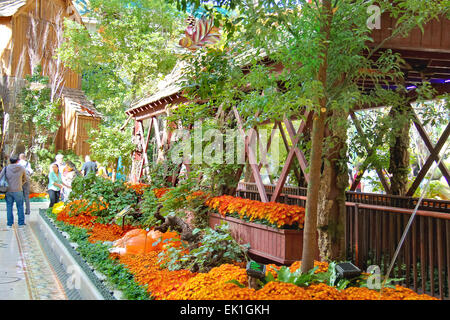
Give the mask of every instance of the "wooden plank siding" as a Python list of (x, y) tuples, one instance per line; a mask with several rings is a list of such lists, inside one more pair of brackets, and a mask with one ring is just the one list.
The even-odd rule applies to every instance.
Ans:
[(77, 128), (76, 136), (77, 138), (74, 144), (73, 150), (79, 155), (85, 156), (90, 154), (90, 147), (87, 141), (89, 138), (88, 134), (90, 130), (94, 128), (98, 128), (98, 124), (100, 123), (100, 119), (96, 118), (79, 115), (77, 115), (77, 124), (76, 128)]
[[(49, 67), (54, 60), (55, 49), (58, 45), (58, 37), (57, 30), (58, 24), (63, 23), (64, 18), (69, 18), (82, 24), (81, 18), (70, 0), (28, 0), (24, 5), (13, 11), (11, 16), (0, 17), (0, 75), (11, 80), (9, 85), (11, 86), (32, 72), (29, 53), (30, 37), (32, 37), (31, 28), (35, 31), (34, 46), (40, 60), (44, 75), (48, 76), (50, 72)], [(72, 150), (79, 155), (85, 155), (89, 154), (88, 136), (85, 128), (87, 123), (96, 128), (101, 119), (98, 113), (94, 117), (85, 116), (83, 112), (65, 103), (66, 98), (62, 97), (61, 108), (62, 112), (60, 116), (61, 126), (57, 133), (55, 141), (56, 150)], [(87, 101), (81, 89), (81, 76), (66, 67), (63, 71), (64, 80), (63, 84), (64, 88), (63, 92), (68, 89), (80, 91), (79, 95), (84, 97), (78, 104), (82, 108), (93, 109), (92, 103)]]
[[(450, 21), (444, 17), (440, 17), (440, 19), (435, 19), (427, 23), (424, 27), (424, 33), (418, 28), (413, 29), (407, 37), (396, 37), (384, 43), (382, 47), (385, 48), (411, 50), (441, 52), (450, 52), (450, 33), (447, 31), (450, 30)], [(383, 39), (392, 35), (392, 29), (395, 25), (395, 20), (390, 17), (388, 13), (384, 13), (381, 17), (381, 28), (372, 30), (374, 42), (373, 46), (377, 46)]]
[[(30, 62), (28, 52), (29, 32), (31, 23), (30, 14), (38, 21), (37, 30), (43, 30), (48, 27), (49, 32), (45, 42), (43, 55), (41, 62), (44, 71), (52, 59), (51, 49), (56, 46), (55, 20), (56, 14), (63, 13), (60, 22), (69, 17), (68, 5), (72, 5), (70, 1), (58, 0), (34, 0), (29, 2), (18, 10), (12, 17), (0, 17), (0, 27), (2, 31), (0, 35), (0, 62), (1, 66), (0, 70), (1, 74), (10, 77), (24, 78), (26, 75), (31, 73)], [(81, 88), (81, 76), (70, 70), (66, 69), (64, 78), (66, 87), (73, 88)], [(73, 15), (73, 19), (82, 22), (78, 15)]]

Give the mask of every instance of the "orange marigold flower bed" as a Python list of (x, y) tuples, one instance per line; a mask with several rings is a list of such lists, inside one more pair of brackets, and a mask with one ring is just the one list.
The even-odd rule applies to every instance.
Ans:
[(209, 207), (218, 210), (219, 213), (224, 216), (227, 214), (237, 213), (242, 217), (247, 217), (251, 221), (255, 219), (267, 220), (271, 223), (281, 227), (285, 225), (290, 226), (297, 223), (299, 228), (303, 228), (305, 216), (305, 209), (299, 206), (272, 202), (264, 203), (259, 201), (230, 196), (228, 195), (222, 195), (224, 196), (214, 197), (209, 199), (204, 203)]
[(89, 236), (88, 240), (92, 243), (99, 241), (114, 241), (120, 239), (127, 232), (136, 227), (134, 227), (129, 225), (125, 225), (123, 230), (121, 226), (114, 224), (108, 224), (94, 223), (92, 229), (88, 232)]
[(58, 214), (56, 219), (70, 225), (76, 226), (84, 228), (91, 228), (94, 224), (96, 217), (88, 213), (85, 214), (81, 213), (71, 216), (70, 214), (69, 216), (70, 210), (67, 206), (59, 213)]
[(425, 294), (418, 294), (411, 289), (397, 285), (396, 284), (395, 289), (391, 288), (383, 288), (381, 291), (381, 300), (440, 300), (436, 298)]
[(365, 287), (350, 287), (343, 290), (342, 289), (342, 294), (344, 295), (346, 300), (379, 300), (380, 298), (380, 293), (374, 290), (371, 290)]
[(29, 197), (30, 199), (33, 198), (44, 198), (48, 197), (48, 194), (46, 193), (30, 193)]
[(260, 300), (311, 300), (312, 298), (308, 291), (296, 285), (289, 283), (277, 282), (273, 281), (268, 283), (261, 289), (255, 292), (255, 299)]
[[(187, 270), (171, 271), (159, 268), (158, 259), (158, 251), (146, 254), (120, 256), (120, 261), (126, 265), (134, 275), (139, 284), (148, 285), (148, 290), (155, 299), (178, 300), (377, 300), (381, 299), (390, 300), (439, 300), (430, 296), (417, 294), (410, 289), (398, 286), (394, 289), (386, 288), (381, 294), (377, 291), (366, 288), (351, 287), (341, 291), (323, 283), (311, 285), (305, 288), (299, 287), (293, 284), (274, 281), (267, 283), (260, 291), (248, 288), (248, 279), (245, 267), (229, 264), (224, 264), (211, 270), (207, 273), (192, 273)], [(325, 262), (315, 261), (315, 265), (320, 268), (315, 272), (325, 272), (329, 265)], [(297, 270), (301, 265), (299, 261), (290, 265), (291, 271)], [(244, 285), (244, 289), (229, 281), (235, 280)]]
[(108, 204), (100, 199), (99, 202), (94, 202), (90, 204), (88, 200), (83, 199), (81, 200), (75, 200), (71, 202), (67, 205), (67, 209), (69, 210), (69, 214), (71, 215), (86, 214), (90, 215), (90, 214), (98, 212), (107, 208)]
[(131, 183), (127, 182), (125, 184), (127, 188), (132, 189), (137, 193), (135, 194), (141, 195), (144, 193), (145, 189), (149, 188), (150, 186), (149, 184), (139, 183)]
[(312, 300), (343, 300), (345, 299), (345, 295), (343, 294), (338, 290), (334, 287), (329, 286), (323, 283), (318, 283), (320, 284), (313, 284), (305, 288), (307, 292), (311, 297)]
[[(281, 268), (282, 267), (274, 264), (267, 264), (266, 267), (266, 276), (270, 273), (274, 276), (275, 280), (277, 277), (277, 273), (275, 272)], [(328, 264), (329, 263), (325, 262), (314, 261), (314, 267), (318, 267), (318, 269), (314, 272), (317, 273), (324, 272), (328, 271)], [(294, 272), (301, 268), (301, 261), (296, 261), (290, 265), (289, 268), (291, 272)]]
[(176, 291), (170, 294), (166, 299), (173, 300), (248, 300), (253, 298), (254, 290), (247, 288), (240, 288), (235, 284), (226, 282), (234, 279), (242, 284), (247, 286), (248, 282), (247, 274), (245, 269), (235, 265), (229, 264), (224, 264), (213, 269), (207, 273), (200, 273), (186, 282)]
[(155, 193), (156, 198), (158, 198), (158, 199), (164, 196), (167, 192), (171, 190), (170, 188), (156, 188), (158, 189), (153, 189), (154, 195)]
[(164, 299), (181, 286), (189, 281), (189, 280), (196, 275), (187, 270), (171, 271), (159, 268), (158, 259), (158, 251), (153, 251), (145, 254), (131, 255), (126, 255), (120, 256), (120, 262), (127, 266), (127, 267), (135, 276), (135, 280), (142, 285), (147, 285), (148, 292), (156, 299)]
[(201, 200), (206, 200), (210, 195), (203, 192), (204, 191), (199, 190), (197, 191), (195, 191), (186, 196), (186, 200), (190, 201), (195, 200), (199, 198), (203, 199)]

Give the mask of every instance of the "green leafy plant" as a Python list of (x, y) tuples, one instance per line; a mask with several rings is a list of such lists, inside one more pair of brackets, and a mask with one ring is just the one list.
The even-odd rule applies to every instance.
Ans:
[[(201, 237), (198, 243), (193, 247), (188, 248), (187, 244), (183, 243), (180, 247), (171, 246), (165, 253), (164, 251), (159, 254), (161, 266), (172, 270), (189, 269), (194, 272), (207, 272), (214, 267), (218, 266), (225, 263), (232, 263), (247, 260), (247, 252), (249, 248), (249, 244), (241, 245), (234, 240), (230, 233), (229, 224), (221, 224), (214, 229), (210, 228), (202, 229), (194, 229), (193, 234), (201, 233)], [(189, 253), (184, 253), (185, 249), (189, 249)]]
[[(277, 275), (276, 280), (272, 273), (268, 273), (261, 283), (264, 285), (272, 281), (276, 281), (290, 283), (302, 287), (306, 287), (313, 284), (324, 283), (329, 286), (336, 287), (339, 291), (349, 287), (368, 287), (368, 280), (370, 275), (364, 274), (349, 279), (345, 278), (341, 278), (336, 269), (337, 262), (329, 262), (328, 269), (326, 272), (316, 272), (318, 268), (317, 266), (305, 273), (302, 273), (300, 268), (292, 272), (287, 266), (283, 266), (278, 270), (274, 269)], [(394, 278), (389, 278), (383, 287), (395, 288), (394, 282), (402, 281), (404, 279)]]
[[(106, 209), (94, 213), (101, 218), (103, 222), (110, 222), (118, 212), (128, 206), (132, 206), (133, 207), (137, 205), (139, 198), (135, 191), (129, 188), (121, 181), (114, 181), (90, 174), (85, 177), (80, 176), (75, 178), (72, 183), (72, 192), (70, 193), (69, 200), (84, 199), (88, 201), (88, 206), (95, 202), (96, 203), (103, 202), (109, 204)], [(134, 213), (138, 216), (137, 212)]]
[(159, 224), (160, 222), (155, 216), (159, 203), (157, 198), (154, 193), (152, 188), (147, 188), (144, 192), (142, 199), (139, 203), (139, 207), (141, 214), (139, 221), (142, 226), (151, 228)]

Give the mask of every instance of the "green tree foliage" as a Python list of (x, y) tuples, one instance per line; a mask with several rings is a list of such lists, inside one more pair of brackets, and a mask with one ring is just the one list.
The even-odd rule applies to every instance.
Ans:
[(90, 5), (89, 17), (97, 21), (97, 31), (89, 32), (84, 26), (69, 20), (65, 20), (65, 37), (67, 41), (59, 48), (59, 53), (65, 64), (75, 71), (83, 74), (83, 87), (89, 98), (93, 99), (101, 113), (114, 117), (110, 121), (122, 121), (125, 116), (123, 111), (132, 101), (154, 89), (155, 85), (160, 78), (173, 68), (176, 60), (173, 43), (181, 34), (180, 27), (184, 21), (184, 16), (171, 5), (161, 0), (91, 0)]
[[(224, 6), (238, 13), (227, 16), (223, 25), (228, 32), (225, 44), (196, 51), (187, 58), (190, 66), (186, 83), (193, 97), (210, 100), (224, 108), (226, 113), (232, 106), (237, 106), (240, 113), (247, 121), (247, 128), (265, 120), (279, 120), (285, 117), (301, 117), (305, 108), (315, 114), (312, 126), (308, 192), (305, 222), (302, 273), (312, 268), (316, 233), (322, 157), (333, 145), (324, 138), (325, 126), (333, 120), (345, 124), (347, 111), (356, 106), (402, 105), (407, 90), (400, 81), (404, 76), (402, 70), (403, 61), (399, 55), (387, 49), (378, 58), (373, 55), (380, 46), (373, 48), (368, 45), (372, 42), (371, 31), (367, 24), (371, 14), (367, 8), (371, 5), (377, 5), (382, 13), (387, 12), (398, 21), (390, 37), (407, 35), (415, 26), (422, 29), (425, 23), (440, 14), (449, 14), (448, 1), (437, 1), (429, 2), (413, 0), (385, 1), (347, 0), (336, 0), (308, 1), (304, 0), (216, 1), (197, 1), (178, 0), (177, 4), (182, 8), (201, 5), (219, 20), (225, 17), (210, 5)], [(263, 61), (281, 64), (283, 68), (279, 74)], [(389, 80), (396, 80), (399, 84), (395, 90), (389, 89)], [(373, 89), (367, 92), (361, 83), (373, 82)], [(419, 87), (418, 92), (425, 96), (429, 95), (425, 85)], [(334, 118), (335, 111), (342, 115), (342, 122)]]
[(23, 122), (23, 132), (27, 137), (23, 140), (27, 150), (31, 150), (33, 154), (44, 147), (48, 143), (52, 143), (60, 126), (60, 122), (57, 116), (61, 113), (60, 106), (60, 100), (51, 101), (51, 89), (48, 85), (49, 81), (48, 77), (41, 75), (42, 71), (41, 66), (37, 66), (33, 71), (33, 74), (26, 76), (26, 85), (21, 91), (19, 95), (20, 117)]
[(92, 158), (101, 163), (105, 163), (112, 168), (116, 169), (119, 158), (122, 158), (122, 165), (127, 171), (131, 164), (131, 154), (135, 147), (131, 140), (132, 134), (130, 128), (124, 130), (120, 130), (116, 127), (111, 127), (107, 125), (100, 125), (98, 129), (95, 129), (90, 132), (90, 137), (89, 141)]

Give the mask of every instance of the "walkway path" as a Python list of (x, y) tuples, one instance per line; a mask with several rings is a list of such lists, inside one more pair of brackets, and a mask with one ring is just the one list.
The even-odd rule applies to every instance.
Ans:
[(48, 202), (41, 202), (31, 203), (31, 215), (25, 217), (27, 226), (22, 229), (17, 229), (17, 215), (14, 207), (15, 224), (12, 230), (7, 230), (6, 225), (6, 205), (4, 202), (0, 204), (0, 300), (67, 300), (68, 298), (64, 291), (64, 289), (49, 261), (40, 243), (36, 233), (40, 231), (36, 226), (36, 221), (38, 214), (39, 208), (48, 208)]

